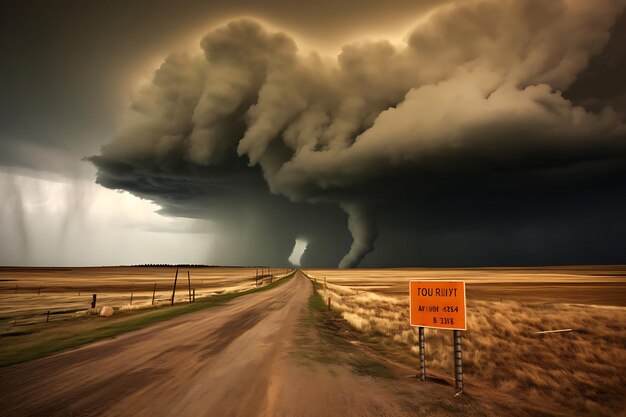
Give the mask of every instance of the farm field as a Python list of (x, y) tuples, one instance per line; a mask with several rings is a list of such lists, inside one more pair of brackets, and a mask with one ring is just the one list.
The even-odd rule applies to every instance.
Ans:
[[(108, 306), (123, 310), (143, 308), (152, 306), (152, 296), (155, 289), (155, 305), (169, 304), (171, 300), (176, 267), (139, 267), (43, 268), (22, 268), (0, 267), (0, 333), (10, 331), (15, 327), (41, 324), (47, 320), (54, 321), (70, 319), (90, 308), (93, 293), (97, 294), (97, 306)], [(180, 267), (176, 288), (175, 302), (189, 301), (189, 287), (195, 290), (196, 298), (245, 290), (255, 287), (255, 275), (260, 268)], [(274, 272), (279, 273), (286, 271), (281, 269)]]
[(329, 282), (357, 290), (365, 290), (383, 294), (397, 295), (408, 294), (408, 280), (462, 280), (466, 282), (468, 299), (476, 300), (495, 301), (505, 300), (527, 302), (592, 304), (614, 306), (626, 306), (626, 265), (612, 265), (610, 266), (578, 266), (515, 268), (466, 268), (444, 269), (415, 268), (403, 269), (399, 268), (387, 269), (307, 269), (307, 272), (319, 277), (327, 277)]
[[(626, 409), (626, 268), (622, 266), (581, 267), (510, 269), (470, 269), (430, 270), (426, 269), (356, 270), (306, 270), (307, 274), (319, 283), (327, 282), (327, 288), (320, 292), (351, 326), (369, 336), (378, 344), (387, 347), (391, 358), (395, 355), (418, 366), (417, 328), (408, 326), (408, 280), (464, 279), (467, 287), (467, 329), (463, 337), (463, 356), (465, 380), (468, 391), (495, 392), (523, 398), (536, 410), (557, 414), (565, 410), (567, 415), (622, 416)], [(434, 378), (453, 381), (452, 331), (425, 329), (427, 374)], [(538, 331), (572, 329), (563, 333), (542, 334)], [(412, 359), (406, 358), (408, 352)]]

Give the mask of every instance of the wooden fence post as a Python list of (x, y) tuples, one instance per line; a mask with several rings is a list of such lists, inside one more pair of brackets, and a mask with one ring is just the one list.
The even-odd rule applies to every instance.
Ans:
[(175, 295), (177, 280), (178, 273), (178, 269), (177, 267), (176, 271), (174, 283), (172, 295), (171, 302), (172, 307), (174, 304)]
[(155, 299), (156, 287), (157, 285), (155, 281), (154, 285), (152, 299), (152, 305), (154, 305)]
[(97, 294), (92, 294), (92, 297), (91, 308), (96, 308)]
[(193, 290), (193, 302), (195, 302), (195, 287)]
[(192, 302), (191, 292), (190, 279), (190, 273), (188, 270), (188, 288), (189, 302)]

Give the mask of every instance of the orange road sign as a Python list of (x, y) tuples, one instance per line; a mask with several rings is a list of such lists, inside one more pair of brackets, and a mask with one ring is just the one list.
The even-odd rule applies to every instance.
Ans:
[(441, 329), (462, 330), (466, 330), (466, 309), (465, 282), (461, 281), (410, 281), (410, 325), (417, 326)]

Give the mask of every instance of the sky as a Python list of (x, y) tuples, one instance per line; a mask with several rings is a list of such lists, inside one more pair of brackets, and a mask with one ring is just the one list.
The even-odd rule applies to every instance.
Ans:
[(615, 0), (584, 0), (354, 1), (128, 1), (121, 2), (43, 1), (4, 2), (1, 6), (0, 127), (0, 265), (99, 265), (157, 263), (195, 263), (219, 265), (300, 265), (307, 267), (502, 266), (625, 263), (626, 205), (626, 2)]

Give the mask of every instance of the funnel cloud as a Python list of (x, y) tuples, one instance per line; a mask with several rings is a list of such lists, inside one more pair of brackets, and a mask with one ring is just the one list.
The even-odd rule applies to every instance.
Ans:
[(288, 259), (290, 263), (294, 266), (301, 266), (301, 260), (302, 256), (306, 250), (308, 243), (306, 240), (296, 239), (294, 247), (292, 252)]

